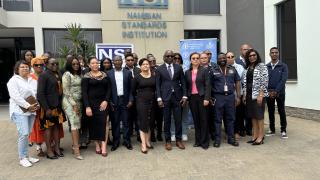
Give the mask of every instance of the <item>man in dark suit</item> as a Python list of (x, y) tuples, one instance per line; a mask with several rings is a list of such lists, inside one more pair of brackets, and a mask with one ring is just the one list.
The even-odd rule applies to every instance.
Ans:
[[(136, 107), (134, 101), (132, 107), (128, 109), (129, 121), (129, 131), (130, 137), (133, 133), (133, 128), (135, 129), (137, 136), (137, 141), (141, 142), (139, 131), (139, 128), (137, 118), (137, 112)], [(129, 70), (132, 74), (132, 76), (133, 78), (141, 72), (140, 68), (139, 68), (134, 65), (135, 59), (134, 61), (134, 57), (132, 53), (128, 53), (125, 55), (125, 59), (126, 63), (125, 69)]]
[(165, 138), (166, 142), (165, 147), (168, 151), (172, 149), (170, 128), (171, 124), (171, 115), (173, 111), (175, 124), (175, 128), (176, 146), (180, 149), (186, 149), (182, 142), (182, 133), (181, 108), (181, 104), (183, 107), (186, 103), (187, 98), (186, 95), (186, 89), (184, 75), (183, 70), (181, 66), (173, 63), (174, 55), (173, 51), (167, 50), (164, 54), (163, 58), (165, 63), (160, 66), (156, 70), (156, 85), (158, 106), (163, 107), (164, 123), (164, 128)]
[(132, 150), (132, 148), (129, 131), (128, 112), (128, 108), (132, 107), (133, 96), (132, 98), (131, 87), (132, 73), (128, 70), (122, 67), (122, 60), (121, 56), (115, 56), (113, 60), (114, 65), (114, 69), (111, 70), (107, 73), (110, 78), (112, 87), (112, 100), (110, 104), (112, 111), (110, 114), (112, 125), (113, 145), (111, 151), (115, 150), (119, 147), (120, 141), (120, 121), (122, 121), (123, 127), (123, 137), (124, 141), (123, 144), (127, 149)]
[[(242, 44), (240, 48), (240, 53), (241, 55), (235, 60), (236, 64), (242, 65), (244, 69), (246, 69), (246, 65), (245, 56), (247, 51), (253, 48), (248, 44)], [(252, 135), (252, 123), (251, 119), (247, 118), (245, 118), (245, 124), (246, 134), (250, 136)], [(242, 112), (240, 112), (238, 111), (239, 114), (243, 114), (240, 116), (245, 117), (245, 112), (243, 108)], [(239, 106), (244, 106), (243, 102), (239, 102), (242, 104)], [(239, 134), (242, 136), (244, 136), (244, 133)]]

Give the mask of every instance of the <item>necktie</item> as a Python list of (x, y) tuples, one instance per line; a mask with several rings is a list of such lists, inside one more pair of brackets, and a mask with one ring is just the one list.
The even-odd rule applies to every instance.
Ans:
[(172, 76), (171, 65), (168, 65), (168, 72), (171, 79), (174, 78)]

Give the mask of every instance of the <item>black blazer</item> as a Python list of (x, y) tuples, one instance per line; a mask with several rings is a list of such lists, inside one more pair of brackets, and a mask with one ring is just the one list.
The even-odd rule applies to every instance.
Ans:
[(44, 108), (44, 110), (53, 109), (59, 107), (61, 107), (62, 96), (60, 96), (57, 88), (58, 84), (58, 80), (61, 82), (61, 86), (62, 85), (62, 81), (60, 73), (58, 78), (59, 79), (57, 79), (55, 75), (52, 71), (48, 70), (47, 70), (45, 71), (39, 75), (38, 81), (37, 94), (37, 98), (42, 108)]
[[(123, 82), (124, 98), (124, 102), (126, 105), (129, 101), (133, 101), (133, 97), (131, 91), (131, 87), (132, 75), (131, 71), (127, 70), (128, 69), (123, 68)], [(111, 93), (112, 97), (111, 100), (113, 105), (117, 105), (118, 104), (117, 89), (115, 77), (115, 69), (112, 69), (107, 72), (107, 73), (111, 81)]]
[[(203, 97), (204, 97), (205, 100), (210, 100), (211, 93), (210, 76), (209, 78), (208, 68), (204, 68), (200, 67), (199, 66), (196, 78), (196, 85), (198, 92), (199, 95)], [(188, 98), (191, 96), (192, 88), (192, 70), (188, 70), (185, 72), (186, 86), (187, 90), (187, 94)]]
[(173, 89), (176, 97), (179, 102), (183, 96), (186, 96), (186, 91), (185, 80), (183, 70), (181, 66), (176, 64), (172, 64), (173, 66), (174, 71), (173, 78), (171, 79), (168, 71), (167, 68), (166, 64), (162, 64), (162, 65), (156, 68), (156, 84), (157, 98), (161, 98), (163, 102), (164, 101), (169, 101), (173, 92), (172, 91), (172, 87)]
[[(139, 68), (135, 66), (134, 65), (133, 72), (134, 77), (135, 76), (139, 74), (140, 72), (141, 74), (141, 72), (140, 68)], [(130, 71), (130, 70), (126, 65), (125, 68), (126, 69)]]

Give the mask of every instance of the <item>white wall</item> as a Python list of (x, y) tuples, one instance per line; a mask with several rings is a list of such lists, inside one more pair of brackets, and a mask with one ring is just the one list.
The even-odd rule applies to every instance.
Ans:
[(227, 51), (227, 37), (226, 16), (226, 0), (221, 0), (220, 3), (220, 15), (185, 15), (184, 18), (184, 29), (187, 30), (195, 30), (193, 29), (200, 30), (220, 30), (220, 40), (221, 38), (220, 44), (222, 53)]
[(44, 49), (43, 32), (43, 28), (65, 28), (66, 25), (70, 23), (79, 23), (85, 28), (90, 28), (101, 29), (101, 16), (99, 12), (99, 14), (89, 13), (67, 13), (45, 12), (41, 12), (41, 0), (34, 0), (33, 3), (33, 12), (23, 12), (7, 11), (7, 22), (6, 26), (9, 28), (34, 28), (34, 33), (36, 52), (37, 55), (43, 54)]
[[(320, 36), (320, 24), (317, 22), (320, 18), (320, 11), (316, 10), (320, 8), (320, 1), (302, 0), (296, 0), (296, 13), (297, 47), (297, 57), (298, 81), (295, 83), (287, 83), (286, 94), (287, 92), (286, 101), (286, 106), (296, 107), (309, 109), (320, 110), (320, 84), (318, 80), (320, 76), (320, 61), (318, 57)], [(277, 45), (276, 13), (276, 8), (274, 5), (283, 1), (279, 0), (264, 0), (265, 20), (265, 48), (266, 60), (270, 61), (269, 52), (269, 48)]]
[(1, 7), (0, 8), (0, 28), (2, 26), (6, 26), (7, 22), (7, 14), (5, 10)]

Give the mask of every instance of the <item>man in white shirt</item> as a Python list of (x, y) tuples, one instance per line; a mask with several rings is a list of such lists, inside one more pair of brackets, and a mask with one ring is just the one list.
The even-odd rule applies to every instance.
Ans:
[(119, 147), (120, 141), (120, 123), (122, 120), (123, 126), (123, 145), (129, 150), (133, 150), (131, 143), (129, 129), (128, 108), (132, 107), (133, 96), (132, 98), (131, 88), (132, 72), (122, 67), (122, 60), (121, 56), (115, 56), (113, 60), (114, 66), (115, 68), (107, 72), (108, 75), (111, 81), (112, 89), (112, 98), (111, 107), (112, 111), (111, 111), (110, 115), (112, 122), (113, 148), (112, 146), (111, 151), (115, 151)]

